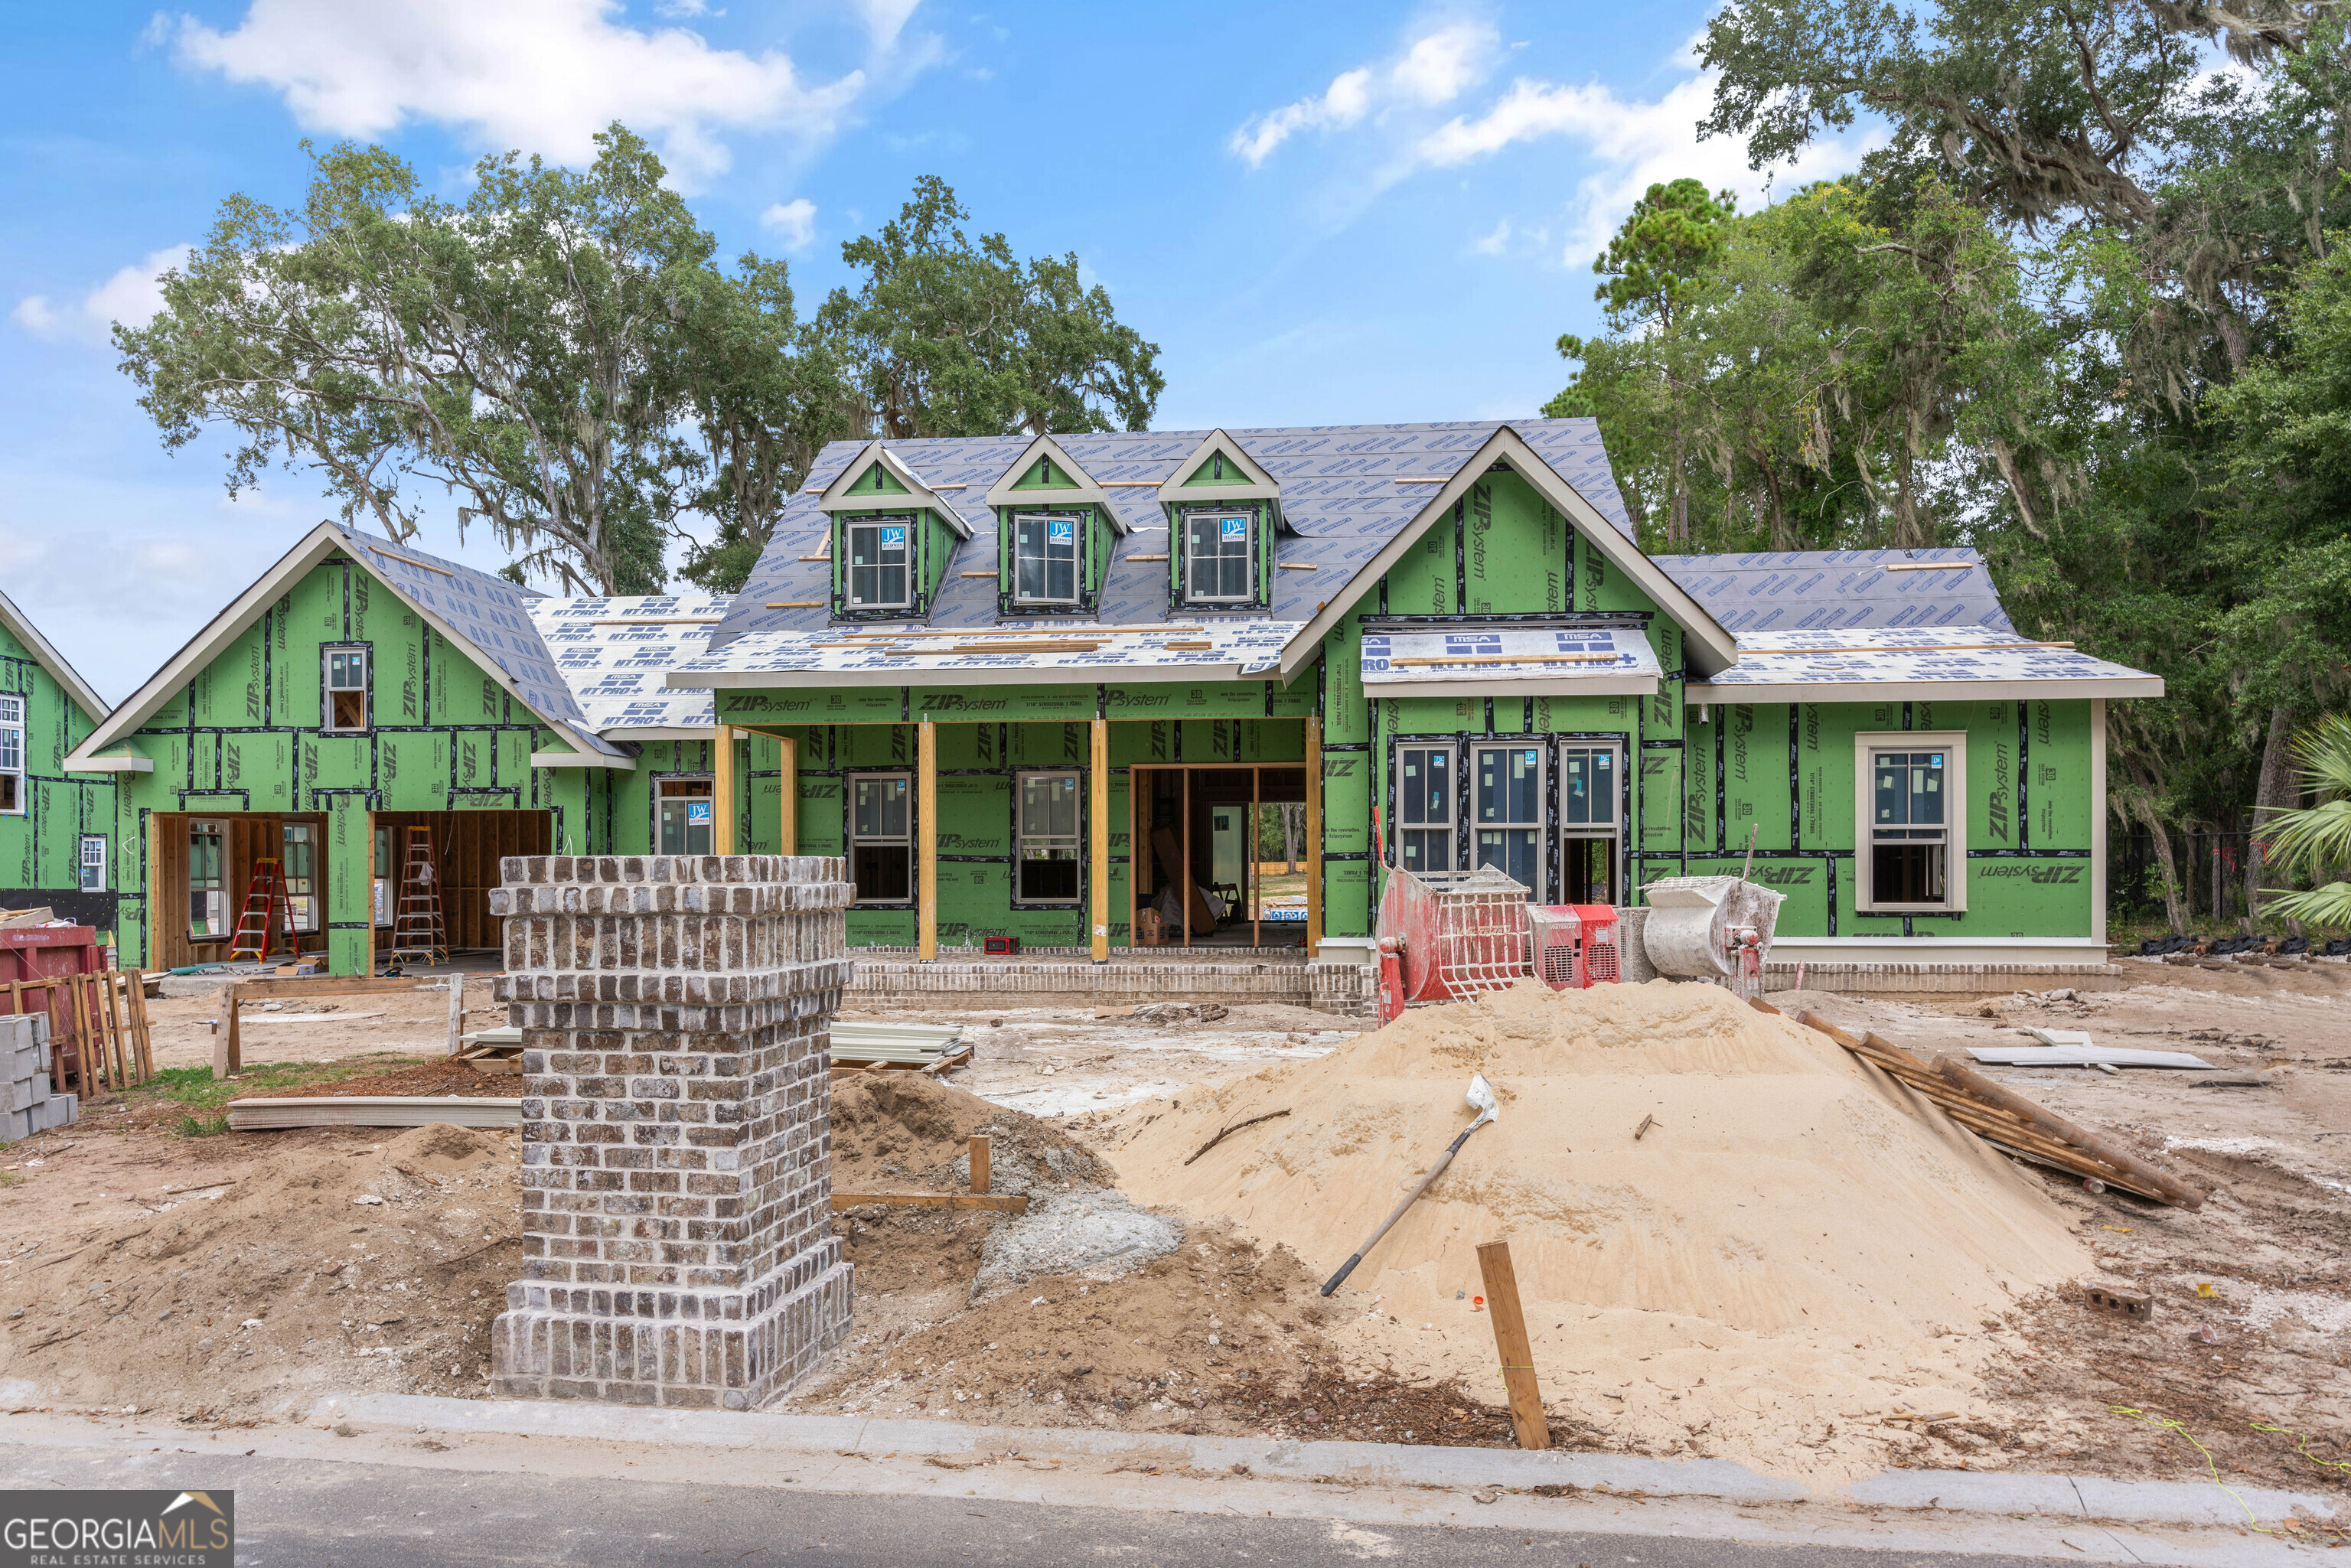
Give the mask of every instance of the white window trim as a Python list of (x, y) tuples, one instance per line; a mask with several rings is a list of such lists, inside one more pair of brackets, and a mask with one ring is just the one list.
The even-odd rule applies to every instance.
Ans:
[[(859, 514), (842, 517), (841, 546), (842, 605), (848, 611), (912, 609), (914, 600), (916, 568), (916, 518), (911, 514)], [(904, 571), (905, 594), (901, 599), (861, 601), (854, 597), (855, 566), (851, 537), (856, 528), (893, 526), (903, 527), (906, 533)]]
[[(1084, 591), (1084, 530), (1087, 520), (1073, 511), (1021, 511), (1012, 514), (1013, 533), (1011, 537), (1013, 603), (1074, 607), (1081, 601)], [(1020, 523), (1033, 519), (1050, 521), (1057, 517), (1072, 523), (1071, 560), (1071, 594), (1062, 597), (1027, 594), (1021, 591), (1020, 568), (1021, 560), (1019, 530)]]
[[(368, 645), (339, 643), (320, 644), (320, 688), (322, 706), (319, 729), (320, 734), (344, 736), (367, 734), (372, 728), (372, 650)], [(358, 690), (361, 699), (361, 723), (356, 727), (333, 724), (333, 693), (355, 688), (333, 686), (330, 683), (331, 659), (335, 654), (356, 655), (361, 660), (362, 679)]]
[[(1182, 508), (1179, 512), (1183, 579), (1183, 601), (1189, 605), (1245, 605), (1256, 602), (1258, 583), (1258, 511), (1252, 507), (1202, 507)], [(1224, 517), (1238, 514), (1248, 519), (1248, 536), (1245, 555), (1247, 571), (1242, 593), (1232, 596), (1202, 594), (1193, 591), (1194, 556), (1190, 546), (1190, 531), (1193, 522), (1199, 517)]]
[(0, 694), (0, 729), (13, 731), (16, 737), (15, 751), (17, 760), (16, 766), (0, 770), (16, 779), (15, 806), (0, 809), (0, 815), (20, 816), (29, 814), (29, 798), (26, 781), (26, 731), (24, 697), (15, 694)]
[[(1970, 799), (1966, 781), (1968, 731), (1897, 731), (1857, 732), (1855, 737), (1854, 816), (1855, 844), (1855, 900), (1857, 914), (1964, 914), (1969, 883), (1966, 838)], [(1873, 898), (1874, 867), (1872, 752), (1879, 750), (1940, 750), (1945, 753), (1946, 825), (1949, 834), (1945, 871), (1946, 900), (1940, 903), (1879, 903)]]
[[(1012, 901), (1018, 906), (1068, 907), (1083, 904), (1087, 896), (1082, 872), (1087, 853), (1086, 813), (1088, 809), (1084, 770), (1076, 768), (1023, 768), (1013, 773), (1014, 841)], [(1081, 871), (1078, 893), (1071, 898), (1029, 899), (1020, 894), (1020, 868), (1025, 857), (1024, 847), (1032, 837), (1044, 842), (1065, 839), (1079, 852), (1076, 862)], [(1072, 835), (1030, 834), (1026, 830), (1023, 785), (1029, 780), (1040, 778), (1069, 779), (1075, 783), (1079, 815), (1076, 831)]]
[[(844, 832), (848, 876), (852, 885), (852, 904), (872, 907), (908, 907), (919, 900), (919, 872), (916, 840), (921, 827), (915, 817), (917, 793), (914, 771), (903, 769), (865, 769), (846, 774), (843, 780), (844, 797), (848, 813)], [(854, 894), (856, 848), (864, 844), (902, 845), (908, 851), (908, 891), (904, 898), (865, 899)], [(875, 779), (899, 779), (907, 784), (907, 832), (904, 835), (862, 835), (856, 830), (856, 787), (859, 782)]]
[[(103, 892), (107, 889), (109, 841), (102, 833), (79, 835), (77, 859), (78, 884), (82, 892)], [(91, 852), (93, 845), (97, 851), (95, 864), (98, 873), (97, 887), (79, 885), (88, 880), (79, 874), (92, 869)]]

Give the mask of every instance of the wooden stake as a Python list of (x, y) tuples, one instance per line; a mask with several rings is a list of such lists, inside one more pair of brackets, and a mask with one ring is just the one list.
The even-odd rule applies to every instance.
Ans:
[(1551, 1446), (1547, 1422), (1531, 1359), (1531, 1351), (1507, 1241), (1480, 1244), (1477, 1250), (1518, 1444), (1524, 1449), (1546, 1449)]
[(465, 977), (454, 971), (448, 976), (449, 999), (446, 1025), (446, 1053), (455, 1057), (460, 1051), (463, 1027)]
[(225, 988), (228, 1013), (225, 1059), (227, 1077), (234, 1078), (241, 1075), (242, 1065), (239, 1009), (241, 1002), (241, 987), (231, 985)]
[(969, 1140), (970, 1166), (970, 1190), (976, 1194), (987, 1194), (991, 1190), (992, 1170), (991, 1140), (986, 1135), (973, 1135)]

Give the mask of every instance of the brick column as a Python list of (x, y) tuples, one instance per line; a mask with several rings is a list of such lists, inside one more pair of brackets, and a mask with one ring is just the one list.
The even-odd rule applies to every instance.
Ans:
[(491, 912), (504, 917), (506, 973), (495, 985), (523, 1036), (524, 1279), (511, 1285), (493, 1333), (494, 1395), (747, 1410), (790, 1386), (848, 1328), (852, 1271), (831, 1228), (829, 1026), (849, 977), (844, 914), (852, 895), (841, 859), (734, 855), (705, 857), (535, 857), (505, 859)]

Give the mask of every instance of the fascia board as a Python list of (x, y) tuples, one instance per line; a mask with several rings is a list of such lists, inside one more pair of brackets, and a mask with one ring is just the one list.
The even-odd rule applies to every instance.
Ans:
[(1242, 469), (1244, 487), (1279, 492), (1279, 482), (1252, 457), (1222, 427), (1211, 431), (1185, 458), (1178, 461), (1169, 479), (1161, 487), (1162, 493), (1184, 494), (1180, 478), (1196, 471), (1200, 463), (1220, 451)]
[[(972, 538), (972, 529), (960, 515), (877, 440), (841, 471), (818, 498), (817, 507), (829, 516), (845, 512), (924, 508), (933, 510), (961, 539)], [(851, 498), (845, 492), (877, 462), (908, 488), (904, 496), (862, 496)]]
[[(604, 768), (630, 772), (635, 768), (634, 757), (612, 756), (592, 751), (536, 751), (530, 754), (529, 763), (535, 768)], [(690, 732), (702, 738), (707, 738), (707, 729)], [(615, 736), (607, 736), (607, 739), (617, 738), (617, 731)]]
[(155, 770), (153, 759), (141, 756), (116, 755), (77, 760), (70, 755), (60, 763), (65, 771), (78, 773), (108, 774), (114, 773), (152, 773)]
[(27, 647), (37, 660), (82, 708), (95, 725), (109, 715), (109, 706), (4, 592), (0, 592), (0, 624)]
[(708, 741), (712, 735), (712, 726), (664, 727), (614, 727), (599, 732), (605, 740), (618, 744), (678, 740)]
[(1737, 664), (1736, 643), (1708, 612), (1541, 458), (1511, 427), (1503, 424), (1352, 580), (1364, 586), (1349, 598), (1330, 601), (1285, 645), (1281, 664), (1285, 678), (1317, 654), (1322, 640), (1386, 571), (1391, 570), (1433, 526), (1497, 463), (1507, 463), (1572, 520), (1580, 531), (1684, 631), (1690, 648), (1703, 651), (1702, 664), (1710, 673)]
[(351, 549), (335, 526), (322, 521), (190, 641), (122, 705), (113, 710), (66, 759), (69, 769), (78, 771), (100, 752), (129, 738), (131, 733), (251, 625), (305, 573), (331, 554)]
[[(1091, 476), (1048, 435), (1040, 435), (1031, 441), (985, 494), (984, 503), (990, 507), (1047, 510), (1058, 506), (1092, 505), (1101, 507), (1115, 531), (1123, 536), (1129, 530), (1118, 518), (1102, 490)], [(1048, 490), (1020, 490), (1013, 487), (1019, 476), (1041, 456), (1050, 456), (1079, 482), (1073, 486)]]
[(2150, 675), (2106, 677), (1969, 681), (1880, 681), (1737, 684), (1719, 686), (1693, 682), (1685, 687), (1685, 702), (1719, 705), (1761, 702), (1879, 702), (1902, 699), (1927, 700), (1991, 701), (2097, 697), (2160, 697), (2165, 694), (2162, 678)]
[(1395, 698), (1577, 696), (1654, 695), (1661, 685), (1657, 675), (1641, 674), (1532, 676), (1520, 679), (1428, 682), (1384, 682), (1363, 688), (1365, 697)]
[(980, 685), (1091, 685), (1111, 681), (1120, 685), (1186, 684), (1213, 681), (1289, 679), (1263, 667), (1248, 673), (1237, 662), (1145, 667), (1099, 664), (1057, 668), (925, 668), (914, 664), (875, 671), (745, 671), (671, 673), (671, 685), (716, 688), (792, 690), (820, 686), (888, 688), (944, 684)]

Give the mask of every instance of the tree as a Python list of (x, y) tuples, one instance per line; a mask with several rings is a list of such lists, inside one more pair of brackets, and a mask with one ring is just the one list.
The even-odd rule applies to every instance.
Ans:
[(820, 312), (820, 329), (839, 347), (857, 428), (887, 438), (1146, 429), (1165, 380), (1156, 367), (1157, 347), (1117, 320), (1106, 288), (1083, 287), (1075, 254), (1019, 262), (1000, 232), (972, 241), (959, 225), (970, 216), (943, 180), (925, 175), (895, 220), (842, 247), (843, 259), (864, 276), (856, 290), (835, 289)]
[(204, 247), (163, 284), (164, 307), (145, 328), (116, 327), (115, 340), (168, 447), (178, 450), (215, 422), (241, 433), (227, 480), (232, 492), (256, 483), (273, 464), (314, 474), (343, 499), (345, 517), (367, 515), (394, 538), (414, 533), (425, 505), (412, 481), (456, 496), (459, 528), (486, 522), (525, 570), (601, 592), (648, 591), (662, 585), (665, 516), (680, 484), (672, 430), (684, 400), (679, 359), (685, 306), (703, 297), (714, 242), (662, 182), (664, 168), (642, 141), (618, 124), (597, 138), (598, 156), (584, 173), (508, 154), (484, 159), (462, 206), (425, 193), (407, 165), (381, 149), (339, 145), (314, 158), (316, 179), (299, 209), (280, 213), (239, 196), (226, 202)]
[(2351, 866), (2351, 718), (2335, 714), (2298, 738), (2296, 748), (2304, 766), (2303, 782), (2318, 799), (2313, 806), (2274, 813), (2264, 824), (2272, 862), (2283, 869), (2308, 871), (2314, 879), (2333, 873), (2333, 879), (2308, 890), (2277, 894), (2273, 907), (2288, 916), (2337, 928), (2351, 927), (2351, 881), (2345, 880), (2345, 869)]

